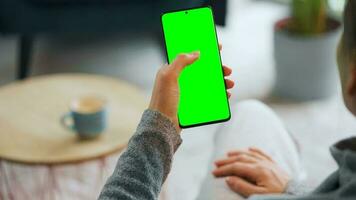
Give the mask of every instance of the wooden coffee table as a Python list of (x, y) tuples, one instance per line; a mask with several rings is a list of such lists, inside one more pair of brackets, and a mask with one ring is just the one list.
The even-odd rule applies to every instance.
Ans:
[[(102, 76), (77, 74), (67, 74), (61, 75), (43, 76), (22, 81), (0, 88), (0, 129), (2, 133), (0, 135), (0, 158), (19, 162), (49, 164), (74, 162), (86, 160), (99, 157), (114, 152), (118, 151), (125, 147), (126, 143), (134, 132), (142, 113), (147, 105), (145, 98), (138, 89), (122, 81), (115, 79)], [(101, 136), (96, 139), (90, 140), (80, 140), (77, 135), (63, 127), (60, 123), (61, 116), (67, 112), (69, 103), (74, 99), (86, 95), (94, 95), (102, 97), (106, 99), (109, 105), (109, 119), (108, 128)]]
[[(129, 139), (133, 134), (143, 112), (147, 105), (146, 99), (138, 89), (123, 81), (102, 76), (79, 74), (59, 74), (61, 75), (40, 76), (17, 82), (0, 88), (0, 199), (95, 199), (99, 193), (108, 176), (112, 173), (120, 151), (125, 147)], [(75, 134), (61, 126), (59, 122), (61, 116), (68, 111), (68, 105), (71, 100), (84, 95), (97, 95), (109, 101), (109, 121), (107, 131), (98, 138), (93, 140), (80, 140)]]
[[(33, 78), (11, 84), (0, 89), (0, 129), (2, 133), (0, 135), (0, 157), (9, 160), (28, 163), (41, 163), (45, 164), (62, 163), (81, 161), (98, 157), (120, 150), (124, 147), (134, 131), (139, 121), (141, 115), (147, 105), (145, 98), (139, 90), (127, 83), (116, 79), (93, 75), (68, 74), (66, 75), (56, 75)], [(68, 106), (71, 100), (84, 95), (94, 95), (102, 97), (108, 101), (109, 111), (108, 130), (96, 139), (90, 140), (81, 140), (72, 132), (61, 126), (59, 122), (62, 115), (68, 112)]]

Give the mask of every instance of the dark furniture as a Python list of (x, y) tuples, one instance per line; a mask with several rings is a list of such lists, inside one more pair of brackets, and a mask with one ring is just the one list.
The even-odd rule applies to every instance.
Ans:
[[(187, 1), (177, 0), (0, 0), (0, 33), (7, 34), (14, 34), (19, 35), (19, 49), (18, 78), (23, 79), (28, 75), (31, 58), (31, 54), (35, 36), (39, 34), (81, 33), (104, 32), (117, 32), (130, 30), (134, 31), (139, 29), (144, 30), (160, 30), (160, 16), (163, 11), (173, 10), (212, 4), (216, 1), (202, 0), (191, 0)], [(217, 16), (222, 25), (224, 22), (224, 13)], [(226, 7), (226, 2), (225, 0), (216, 8)]]

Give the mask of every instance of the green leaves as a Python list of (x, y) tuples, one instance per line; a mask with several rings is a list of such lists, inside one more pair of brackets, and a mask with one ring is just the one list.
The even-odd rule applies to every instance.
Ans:
[(289, 28), (293, 32), (298, 34), (307, 35), (312, 35), (319, 34), (326, 31), (327, 13), (327, 0), (293, 0), (291, 9), (292, 13), (292, 21)]

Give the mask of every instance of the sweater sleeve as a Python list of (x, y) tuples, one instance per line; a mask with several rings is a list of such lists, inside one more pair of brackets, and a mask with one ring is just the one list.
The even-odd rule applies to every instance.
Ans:
[(257, 195), (253, 195), (248, 198), (248, 200), (307, 200), (314, 199), (316, 198), (307, 197), (306, 195), (310, 193), (313, 189), (301, 181), (298, 181), (294, 179), (291, 179), (288, 183), (285, 192), (282, 194), (267, 194)]
[(152, 200), (157, 199), (161, 189), (161, 187), (167, 176), (171, 168), (172, 157), (182, 141), (173, 124), (169, 119), (159, 112), (150, 110), (146, 110), (143, 114), (141, 121), (135, 133), (129, 142), (127, 148), (118, 160), (116, 168), (113, 173), (104, 186), (99, 197), (100, 200), (116, 199), (125, 200)]
[(310, 193), (313, 189), (314, 188), (301, 181), (295, 180), (296, 179), (292, 179), (288, 182), (287, 187), (285, 193), (291, 195), (304, 195)]

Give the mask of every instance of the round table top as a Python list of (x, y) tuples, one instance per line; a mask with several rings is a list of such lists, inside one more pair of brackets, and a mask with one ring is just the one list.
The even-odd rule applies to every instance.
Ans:
[[(40, 76), (21, 81), (16, 82), (0, 88), (0, 158), (19, 162), (39, 164), (48, 164), (76, 162), (100, 157), (123, 149), (134, 132), (142, 113), (147, 106), (145, 98), (138, 89), (127, 83), (116, 79), (96, 75), (78, 74), (60, 74), (58, 75)], [(72, 100), (79, 97), (93, 95), (105, 98), (108, 102), (108, 129), (96, 139), (88, 140), (81, 140), (73, 133), (60, 124), (60, 119), (65, 113), (69, 111), (69, 105)]]

